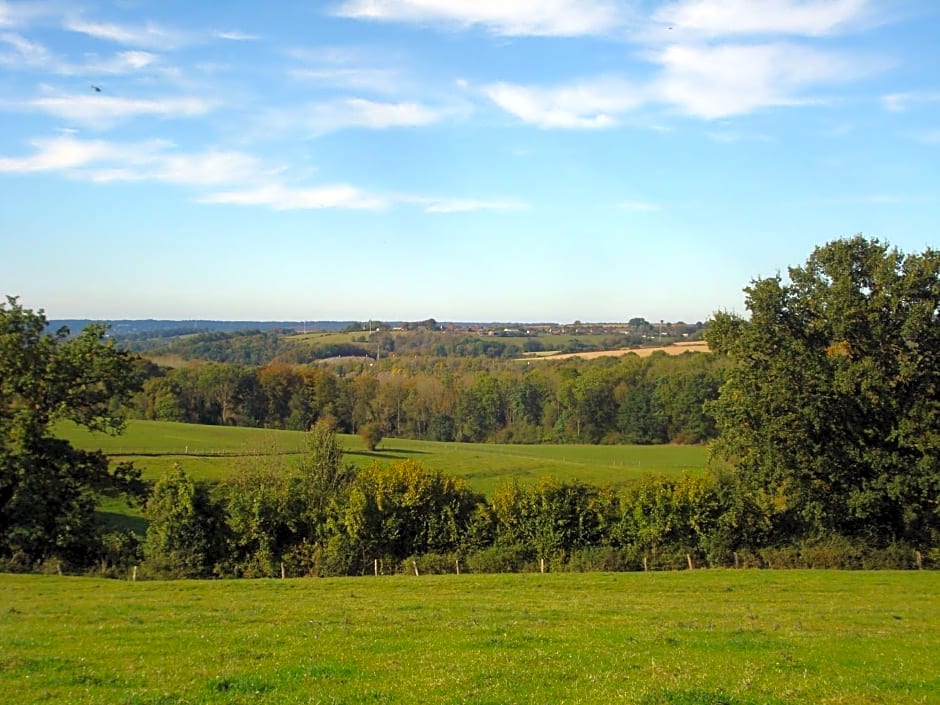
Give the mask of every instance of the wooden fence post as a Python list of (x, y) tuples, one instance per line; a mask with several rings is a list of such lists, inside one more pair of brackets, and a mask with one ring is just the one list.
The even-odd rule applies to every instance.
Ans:
[(735, 550), (734, 554), (735, 568), (739, 568), (739, 557), (737, 552)]
[(690, 553), (689, 555), (687, 552), (687, 561), (689, 570), (694, 570), (694, 567), (693, 560)]
[(374, 559), (374, 575), (377, 576), (379, 575), (379, 563), (378, 558)]
[(459, 558), (457, 559), (455, 559), (456, 570), (456, 574), (459, 575), (460, 575), (460, 567)]
[(281, 561), (280, 567), (281, 579), (283, 579), (286, 577), (285, 568), (285, 564)]
[(923, 569), (923, 558), (922, 554), (919, 550), (915, 551), (916, 563), (917, 567), (919, 570)]
[(545, 563), (544, 558), (540, 558), (540, 572), (544, 574), (545, 570)]
[(643, 568), (644, 572), (648, 572), (648, 561), (646, 556), (644, 556), (643, 559)]
[(136, 582), (137, 577), (138, 567), (136, 564), (134, 567), (133, 565), (132, 576), (132, 581)]
[(416, 576), (420, 576), (419, 571), (417, 564), (415, 560), (412, 561), (414, 570)]

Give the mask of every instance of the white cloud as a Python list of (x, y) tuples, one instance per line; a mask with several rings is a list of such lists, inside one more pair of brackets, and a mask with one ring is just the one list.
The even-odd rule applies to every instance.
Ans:
[(0, 54), (0, 64), (35, 67), (43, 67), (53, 60), (53, 56), (43, 45), (32, 41), (16, 33), (9, 32), (0, 34), (0, 41), (13, 49), (15, 53), (11, 54)]
[(23, 108), (47, 113), (63, 119), (74, 121), (98, 129), (104, 129), (131, 118), (148, 115), (166, 118), (191, 117), (203, 115), (211, 111), (215, 103), (208, 99), (193, 97), (173, 97), (150, 99), (123, 98), (96, 93), (92, 95), (69, 95), (40, 97), (18, 104)]
[(929, 144), (940, 144), (940, 129), (934, 130), (926, 130), (914, 132), (910, 136), (917, 141)]
[(676, 35), (693, 35), (716, 37), (737, 35), (776, 34), (811, 36), (828, 35), (855, 25), (869, 18), (872, 3), (868, 0), (682, 0), (664, 5), (653, 14), (653, 20), (670, 26)]
[(919, 105), (940, 102), (940, 92), (928, 91), (920, 91), (918, 92), (905, 92), (890, 94), (882, 96), (882, 104), (885, 109), (890, 112), (904, 112), (913, 108)]
[(640, 213), (648, 213), (661, 211), (662, 208), (660, 204), (645, 201), (629, 200), (621, 201), (616, 204), (617, 209)]
[(623, 17), (618, 3), (608, 0), (346, 0), (336, 14), (347, 17), (370, 20), (417, 23), (439, 23), (461, 27), (480, 26), (495, 34), (507, 36), (571, 36), (604, 34), (621, 25)]
[(362, 67), (322, 67), (318, 68), (295, 69), (290, 71), (290, 75), (297, 79), (323, 86), (360, 90), (365, 90), (377, 93), (395, 93), (400, 82), (398, 74), (393, 70)]
[(0, 172), (13, 173), (24, 173), (67, 170), (81, 167), (94, 162), (113, 158), (119, 152), (111, 144), (101, 141), (83, 141), (68, 137), (47, 140), (35, 140), (30, 143), (38, 150), (34, 154), (24, 157), (0, 157)]
[(87, 55), (84, 63), (71, 63), (58, 57), (41, 44), (14, 33), (2, 33), (0, 37), (0, 42), (12, 47), (15, 52), (0, 55), (0, 65), (14, 66), (19, 69), (30, 68), (46, 70), (59, 75), (124, 74), (142, 70), (156, 63), (160, 59), (157, 55), (144, 51), (125, 51), (119, 52), (108, 58), (100, 58), (94, 55)]
[(852, 61), (840, 56), (795, 45), (781, 43), (761, 45), (683, 46), (675, 45), (666, 48), (652, 58), (663, 67), (651, 88), (658, 101), (678, 108), (684, 113), (707, 119), (744, 114), (766, 107), (806, 104), (815, 100), (805, 94), (808, 89), (817, 85), (849, 80), (873, 68), (863, 60)]
[(484, 92), (496, 105), (525, 122), (544, 128), (575, 128), (584, 129), (612, 127), (617, 123), (617, 115), (641, 105), (644, 100), (643, 90), (618, 79), (601, 78), (549, 88), (526, 86), (504, 83), (493, 84), (485, 87)]
[(55, 12), (55, 6), (45, 2), (28, 2), (24, 1), (14, 2), (8, 2), (4, 0), (0, 0), (0, 27), (20, 27), (28, 24), (36, 18)]
[(215, 186), (256, 181), (260, 178), (268, 178), (277, 171), (265, 168), (254, 156), (234, 151), (212, 149), (194, 153), (175, 152), (171, 143), (159, 140), (125, 143), (96, 140), (82, 140), (68, 135), (59, 138), (33, 140), (34, 154), (24, 157), (0, 158), (0, 172), (21, 173), (59, 171), (98, 182), (117, 181), (152, 181), (193, 186)]
[(254, 206), (267, 206), (277, 210), (305, 210), (335, 208), (359, 210), (373, 210), (385, 208), (388, 204), (386, 200), (363, 192), (355, 187), (347, 185), (334, 185), (304, 188), (289, 187), (279, 184), (270, 184), (258, 188), (211, 193), (198, 199), (200, 203)]
[(425, 204), (425, 212), (442, 214), (484, 211), (513, 211), (527, 208), (526, 204), (512, 200), (490, 200), (447, 198), (438, 199), (430, 198), (417, 198), (412, 201)]
[(231, 150), (211, 149), (195, 152), (181, 152), (170, 142), (156, 140), (137, 142), (112, 142), (101, 140), (81, 140), (70, 133), (54, 138), (32, 140), (33, 153), (23, 157), (0, 157), (0, 173), (23, 174), (45, 172), (59, 172), (70, 177), (99, 183), (151, 181), (195, 188), (204, 192), (195, 199), (201, 203), (268, 207), (277, 210), (343, 209), (360, 210), (379, 210), (398, 204), (420, 205), (427, 213), (461, 213), (475, 211), (506, 211), (523, 209), (527, 206), (519, 201), (401, 195), (384, 196), (367, 192), (349, 184), (329, 184), (310, 186), (288, 185), (282, 179), (284, 169), (269, 167), (253, 155)]
[(68, 30), (104, 40), (126, 45), (166, 50), (173, 49), (184, 43), (186, 39), (182, 33), (162, 27), (154, 23), (149, 22), (141, 26), (122, 25), (114, 23), (87, 21), (77, 17), (67, 19), (64, 23), (64, 27)]
[[(484, 94), (499, 107), (523, 121), (544, 128), (609, 128), (620, 124), (623, 115), (641, 108), (656, 105), (669, 107), (687, 115), (709, 120), (751, 113), (767, 107), (801, 105), (823, 101), (818, 90), (880, 70), (883, 66), (865, 57), (841, 55), (787, 43), (766, 44), (672, 45), (648, 54), (646, 58), (654, 65), (653, 75), (643, 84), (631, 83), (616, 77), (592, 78), (553, 87), (533, 86), (499, 83), (484, 87)], [(740, 139), (742, 135), (726, 134), (725, 139)]]
[(214, 36), (221, 39), (232, 41), (255, 41), (261, 38), (258, 35), (250, 34), (237, 31), (215, 31)]
[(382, 129), (425, 126), (438, 122), (453, 111), (447, 109), (431, 107), (420, 103), (410, 102), (377, 102), (356, 97), (328, 102), (308, 105), (302, 111), (281, 111), (268, 113), (267, 121), (272, 128), (283, 130), (301, 128), (318, 135), (349, 128)]

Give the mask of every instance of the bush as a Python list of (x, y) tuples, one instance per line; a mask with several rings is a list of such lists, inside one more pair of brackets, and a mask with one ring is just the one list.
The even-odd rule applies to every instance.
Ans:
[(383, 438), (381, 427), (376, 423), (367, 423), (359, 427), (358, 434), (369, 451), (374, 451)]
[[(456, 573), (456, 564), (457, 558), (456, 554), (448, 553), (427, 553), (421, 555), (409, 557), (402, 561), (400, 567), (401, 573), (406, 574), (413, 574), (415, 563), (421, 575), (430, 574), (451, 574)], [(462, 566), (461, 571), (466, 569)]]
[(617, 572), (637, 570), (642, 570), (642, 562), (638, 564), (634, 556), (627, 550), (610, 547), (594, 547), (579, 549), (571, 552), (567, 562), (560, 569), (569, 572)]
[(522, 545), (515, 544), (510, 546), (494, 546), (468, 555), (466, 561), (469, 572), (478, 573), (503, 573), (520, 572), (532, 566), (532, 556), (530, 550)]

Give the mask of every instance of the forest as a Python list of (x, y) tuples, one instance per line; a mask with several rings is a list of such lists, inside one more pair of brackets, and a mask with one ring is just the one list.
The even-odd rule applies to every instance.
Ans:
[[(0, 308), (0, 565), (6, 570), (60, 570), (125, 575), (132, 565), (152, 577), (217, 577), (360, 574), (387, 571), (517, 570), (630, 570), (704, 566), (925, 567), (940, 561), (940, 251), (909, 255), (858, 235), (817, 248), (804, 265), (746, 287), (748, 318), (718, 311), (705, 330), (712, 354), (548, 361), (402, 356), (335, 366), (209, 363), (166, 370), (115, 344), (101, 326), (47, 333), (45, 317), (10, 298)], [(649, 477), (619, 490), (577, 482), (505, 483), (487, 497), (472, 493), (462, 482), (409, 461), (357, 470), (343, 461), (335, 433), (370, 426), (390, 435), (462, 441), (619, 443), (710, 442), (711, 460), (704, 472), (679, 478)], [(103, 453), (77, 449), (52, 434), (53, 423), (64, 418), (88, 429), (119, 433), (127, 414), (160, 419), (307, 429), (310, 444), (298, 468), (288, 468), (264, 456), (218, 483), (195, 482), (181, 466), (149, 485), (132, 465), (111, 463)], [(95, 508), (102, 496), (123, 496), (144, 506), (149, 525), (145, 537), (101, 522)]]

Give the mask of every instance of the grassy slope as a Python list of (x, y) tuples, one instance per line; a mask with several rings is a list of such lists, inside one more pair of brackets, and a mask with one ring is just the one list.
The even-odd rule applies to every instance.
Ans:
[(3, 702), (124, 703), (131, 705), (183, 703), (617, 703), (690, 705), (823, 704), (883, 705), (937, 702), (940, 680), (935, 658), (940, 651), (940, 573), (893, 573), (698, 571), (694, 573), (397, 577), (314, 580), (139, 583), (45, 576), (0, 576), (0, 698)]
[[(341, 436), (348, 461), (361, 466), (376, 461), (391, 461), (411, 458), (432, 469), (463, 477), (478, 491), (489, 492), (501, 481), (514, 477), (524, 482), (551, 475), (560, 479), (576, 478), (587, 482), (619, 484), (652, 472), (666, 474), (702, 470), (706, 460), (706, 448), (693, 446), (664, 446), (518, 445), (440, 443), (386, 438), (376, 452), (368, 453), (357, 436)], [(175, 462), (180, 462), (193, 477), (218, 479), (230, 473), (239, 461), (234, 456), (266, 452), (296, 453), (304, 448), (305, 434), (298, 432), (143, 421), (132, 421), (122, 436), (114, 437), (86, 432), (73, 426), (60, 425), (58, 434), (83, 448), (100, 448), (110, 454), (119, 454), (133, 460), (149, 479), (157, 477)]]

